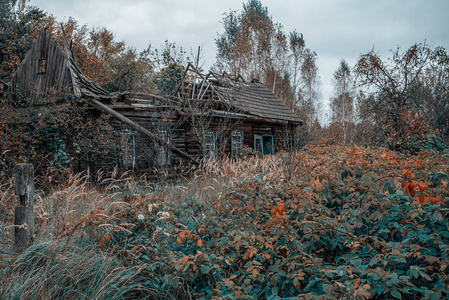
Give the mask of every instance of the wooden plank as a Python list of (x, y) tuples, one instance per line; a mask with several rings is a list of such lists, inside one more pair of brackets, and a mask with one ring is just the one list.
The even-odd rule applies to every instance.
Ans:
[(183, 151), (179, 149), (168, 143), (157, 135), (151, 132), (142, 126), (138, 124), (127, 118), (121, 114), (110, 108), (97, 100), (91, 99), (87, 102), (92, 106), (103, 112), (107, 113), (113, 116), (113, 117), (130, 126), (137, 131), (161, 145), (170, 150), (176, 155), (192, 163), (197, 165), (199, 163), (195, 159)]
[(50, 38), (48, 38), (48, 42), (47, 43), (45, 56), (46, 60), (46, 73), (45, 71), (46, 78), (44, 91), (44, 94), (48, 94), (52, 88), (52, 87), (57, 89), (57, 85), (56, 87), (54, 80), (55, 76), (55, 69), (54, 52), (54, 48), (52, 45)]
[(68, 66), (68, 62), (66, 62), (66, 59), (65, 54), (62, 49), (58, 46), (54, 40), (52, 42), (55, 49), (55, 61), (57, 56), (57, 75), (58, 85), (57, 83), (58, 89), (62, 89), (65, 87), (67, 78), (67, 73), (69, 73)]
[(20, 198), (20, 203), (15, 209), (15, 250), (20, 251), (32, 244), (34, 232), (34, 168), (32, 164), (17, 164), (14, 169), (15, 187), (15, 192)]
[(14, 246), (16, 252), (21, 252), (32, 244), (34, 229), (34, 209), (29, 207), (21, 206), (15, 206), (15, 217), (14, 221), (15, 225), (14, 235), (15, 239)]

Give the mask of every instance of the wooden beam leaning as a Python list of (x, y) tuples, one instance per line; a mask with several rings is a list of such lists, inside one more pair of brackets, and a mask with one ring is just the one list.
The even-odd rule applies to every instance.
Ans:
[(22, 251), (33, 243), (34, 231), (34, 168), (32, 164), (17, 164), (14, 169), (15, 187), (15, 193), (20, 197), (19, 204), (15, 208), (15, 246), (14, 244), (15, 251)]
[(183, 151), (175, 147), (161, 138), (157, 135), (151, 132), (142, 126), (138, 124), (116, 111), (104, 104), (97, 100), (93, 99), (87, 99), (86, 101), (92, 106), (97, 109), (103, 112), (111, 115), (118, 120), (128, 125), (145, 136), (153, 140), (173, 153), (181, 158), (186, 160), (195, 165), (199, 165), (198, 161)]

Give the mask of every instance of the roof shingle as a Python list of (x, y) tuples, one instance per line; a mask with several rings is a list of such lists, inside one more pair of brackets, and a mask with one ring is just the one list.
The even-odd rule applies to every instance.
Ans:
[(234, 84), (232, 88), (216, 87), (223, 96), (227, 97), (227, 100), (235, 107), (252, 115), (264, 118), (283, 121), (288, 121), (298, 123), (302, 123), (302, 120), (289, 109), (285, 104), (260, 82), (252, 82), (250, 83), (246, 83)]

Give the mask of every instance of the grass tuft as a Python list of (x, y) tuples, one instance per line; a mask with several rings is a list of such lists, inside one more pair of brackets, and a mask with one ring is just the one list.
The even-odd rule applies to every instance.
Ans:
[(45, 240), (38, 242), (23, 252), (11, 263), (4, 263), (0, 276), (0, 299), (6, 299), (121, 299), (158, 298), (162, 296), (157, 289), (157, 283), (152, 274), (147, 271), (145, 265), (128, 267), (114, 257), (102, 254), (95, 245), (80, 243), (77, 247), (73, 243), (66, 248), (64, 240), (54, 241)]

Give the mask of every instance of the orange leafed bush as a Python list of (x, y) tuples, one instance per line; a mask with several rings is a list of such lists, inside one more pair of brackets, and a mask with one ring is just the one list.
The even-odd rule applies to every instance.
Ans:
[(278, 202), (278, 206), (277, 208), (272, 210), (271, 213), (271, 215), (278, 215), (282, 216), (286, 215), (286, 212), (284, 210), (284, 200), (279, 200)]

